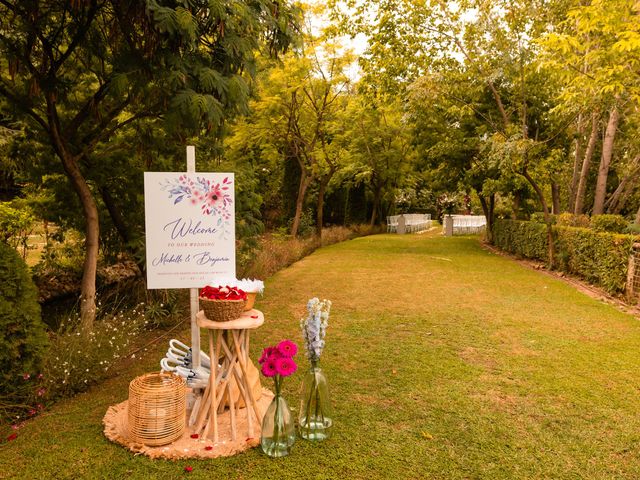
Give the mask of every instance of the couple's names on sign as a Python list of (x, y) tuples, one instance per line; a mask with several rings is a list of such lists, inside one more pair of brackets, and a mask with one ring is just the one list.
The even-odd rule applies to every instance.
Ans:
[(235, 277), (235, 220), (234, 175), (227, 173), (205, 173), (145, 172), (144, 177), (147, 270), (147, 285), (149, 289), (172, 288), (201, 288), (214, 276)]

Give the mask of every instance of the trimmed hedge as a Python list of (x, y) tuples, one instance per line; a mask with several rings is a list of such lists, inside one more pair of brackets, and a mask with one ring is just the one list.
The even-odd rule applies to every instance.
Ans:
[(600, 232), (623, 233), (628, 229), (628, 223), (623, 216), (611, 214), (594, 215), (591, 219), (590, 227), (594, 230)]
[(528, 258), (546, 261), (548, 255), (547, 228), (544, 223), (512, 220), (496, 219), (493, 228), (493, 244), (503, 250)]
[[(598, 232), (585, 228), (552, 226), (556, 256), (555, 268), (581, 276), (590, 282), (600, 286), (610, 293), (621, 293), (625, 290), (627, 275), (628, 261), (636, 236)], [(498, 219), (494, 223), (493, 237), (494, 245), (506, 251), (528, 258), (548, 261), (547, 234), (545, 225), (532, 222)]]

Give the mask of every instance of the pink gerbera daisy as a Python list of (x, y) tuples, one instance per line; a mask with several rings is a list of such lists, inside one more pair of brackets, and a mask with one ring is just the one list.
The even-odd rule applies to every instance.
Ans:
[(297, 366), (295, 362), (292, 358), (285, 357), (281, 357), (275, 361), (275, 368), (278, 374), (284, 377), (292, 375), (297, 369)]
[(263, 351), (258, 363), (262, 364), (267, 361), (271, 360), (275, 361), (275, 359), (279, 358), (281, 355), (277, 348), (273, 347), (266, 347)]
[(277, 345), (277, 349), (283, 357), (291, 358), (296, 355), (298, 350), (297, 345), (293, 342), (289, 340), (283, 340)]
[(268, 353), (269, 347), (265, 348), (264, 348), (262, 353), (258, 361), (261, 365), (268, 359), (269, 355)]
[(265, 377), (272, 377), (279, 373), (276, 364), (277, 361), (275, 361), (271, 359), (267, 359), (263, 364), (261, 370), (262, 372)]

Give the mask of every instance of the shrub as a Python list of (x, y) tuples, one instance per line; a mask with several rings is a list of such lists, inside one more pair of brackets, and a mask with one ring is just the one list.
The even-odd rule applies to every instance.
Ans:
[(321, 245), (325, 246), (337, 243), (351, 239), (356, 237), (357, 235), (354, 230), (347, 227), (341, 226), (336, 226), (328, 228), (324, 228), (322, 232)]
[(22, 257), (26, 259), (27, 242), (29, 234), (31, 233), (36, 219), (28, 208), (16, 208), (9, 202), (0, 202), (0, 241), (7, 243), (11, 246), (16, 249), (20, 247), (22, 250)]
[(596, 231), (599, 232), (624, 233), (628, 227), (628, 222), (621, 215), (604, 214), (600, 215), (596, 215), (591, 218), (591, 228)]
[(264, 236), (260, 241), (260, 244), (253, 257), (248, 264), (240, 269), (241, 276), (260, 278), (265, 278), (288, 266), (307, 255), (320, 246), (318, 239), (314, 236), (306, 238), (294, 238), (284, 235), (273, 234)]
[[(530, 215), (530, 221), (537, 223), (545, 224), (544, 212), (536, 212)], [(557, 215), (551, 214), (549, 216), (552, 224), (555, 224), (557, 220)]]
[(44, 325), (41, 318), (40, 307), (37, 301), (37, 291), (31, 279), (26, 265), (14, 248), (0, 241), (0, 389), (1, 395), (0, 404), (6, 407), (25, 403), (23, 384), (21, 380), (36, 377), (41, 373), (42, 360), (47, 346), (47, 339)]
[(571, 227), (589, 228), (590, 224), (590, 220), (589, 216), (583, 214), (579, 215), (568, 213), (563, 213), (557, 216), (556, 225), (560, 226)]
[[(584, 228), (554, 226), (553, 229), (557, 263), (557, 268), (580, 276), (591, 282), (599, 285), (610, 293), (621, 293), (625, 289), (629, 255), (635, 239), (635, 236), (599, 232)], [(494, 226), (494, 244), (501, 249), (529, 258), (534, 258), (544, 261), (548, 261), (546, 226), (537, 223), (497, 219)]]
[(260, 240), (260, 244), (252, 258), (247, 258), (246, 263), (238, 264), (238, 276), (265, 278), (288, 266), (313, 252), (317, 248), (357, 237), (381, 232), (379, 228), (372, 228), (368, 226), (355, 225), (350, 227), (337, 226), (324, 228), (320, 240), (315, 236), (304, 238), (293, 238), (287, 235), (276, 234), (266, 235)]
[[(316, 228), (316, 219), (312, 210), (308, 209), (302, 212), (299, 223), (297, 235), (300, 237), (306, 237), (314, 235)], [(291, 231), (293, 223), (293, 217), (287, 222), (286, 233), (292, 232)]]
[(640, 235), (640, 225), (635, 223), (630, 223), (624, 233), (634, 235)]
[(34, 266), (34, 277), (46, 277), (52, 275), (56, 276), (61, 274), (79, 279), (82, 273), (84, 258), (84, 236), (78, 231), (71, 229), (63, 231), (61, 229), (53, 236), (53, 240), (45, 246), (38, 264)]

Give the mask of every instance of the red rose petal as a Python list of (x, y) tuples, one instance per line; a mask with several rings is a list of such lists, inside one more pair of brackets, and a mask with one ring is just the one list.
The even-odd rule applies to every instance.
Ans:
[(193, 471), (193, 467), (189, 466), (185, 466), (184, 469), (185, 472), (189, 473)]
[(12, 433), (12, 434), (8, 436), (6, 440), (8, 441), (12, 441), (16, 439), (17, 437), (17, 433), (13, 432), (15, 433)]
[(209, 451), (213, 449), (213, 446), (209, 445), (207, 445), (206, 447), (205, 445), (205, 450)]
[(252, 315), (251, 318), (256, 319), (259, 317), (256, 315)]
[(199, 438), (199, 435), (196, 433), (193, 434), (192, 433), (190, 437), (193, 439), (195, 439)]

